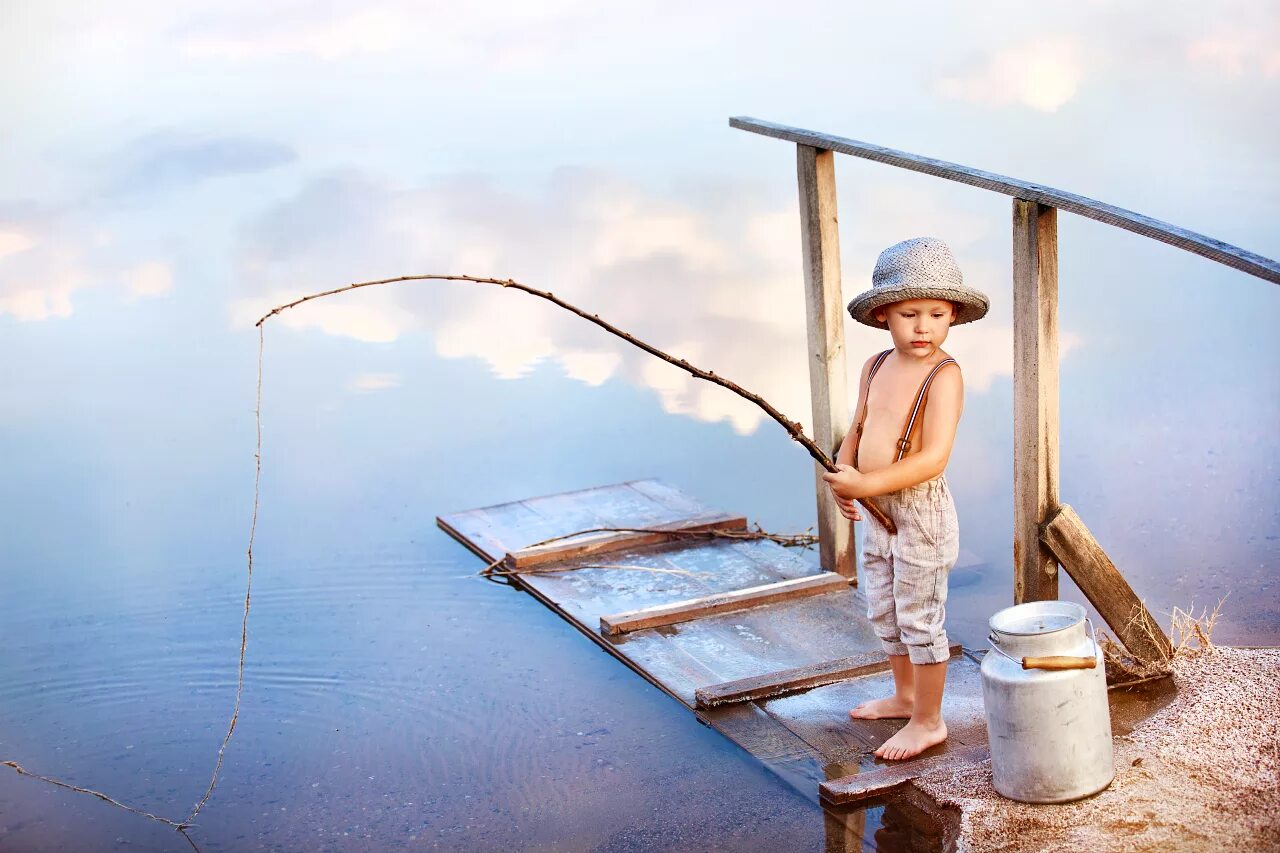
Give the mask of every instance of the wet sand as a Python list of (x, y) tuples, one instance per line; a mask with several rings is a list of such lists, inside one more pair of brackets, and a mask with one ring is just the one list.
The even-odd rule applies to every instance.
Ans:
[(964, 771), (939, 771), (922, 777), (915, 783), (941, 806), (961, 809), (958, 851), (1203, 851), (1280, 849), (1280, 649), (1256, 650), (1218, 647), (1178, 659), (1173, 666), (1177, 697), (1127, 734), (1115, 738), (1116, 777), (1109, 788), (1094, 797), (1064, 805), (1027, 805), (1004, 799), (992, 789), (990, 761)]

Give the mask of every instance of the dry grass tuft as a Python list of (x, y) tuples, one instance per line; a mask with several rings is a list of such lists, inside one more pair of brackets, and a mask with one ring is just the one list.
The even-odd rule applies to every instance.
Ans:
[[(1224, 597), (1211, 611), (1206, 607), (1197, 616), (1194, 606), (1187, 610), (1175, 606), (1170, 614), (1172, 655), (1156, 659), (1150, 659), (1133, 654), (1118, 641), (1104, 631), (1099, 633), (1099, 644), (1103, 651), (1107, 682), (1111, 687), (1130, 686), (1167, 677), (1171, 674), (1173, 661), (1180, 657), (1189, 656), (1214, 647), (1211, 636), (1224, 602)], [(1127, 627), (1154, 638), (1163, 633), (1157, 623), (1136, 607)]]

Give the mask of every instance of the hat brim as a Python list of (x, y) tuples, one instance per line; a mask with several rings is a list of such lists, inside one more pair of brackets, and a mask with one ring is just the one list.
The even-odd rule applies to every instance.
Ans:
[(856, 297), (848, 304), (847, 309), (854, 320), (865, 325), (880, 329), (888, 329), (887, 323), (875, 319), (874, 312), (887, 305), (911, 299), (938, 299), (955, 303), (960, 307), (951, 325), (953, 326), (975, 321), (985, 316), (989, 308), (989, 301), (986, 295), (972, 288), (948, 286), (904, 286), (872, 288)]

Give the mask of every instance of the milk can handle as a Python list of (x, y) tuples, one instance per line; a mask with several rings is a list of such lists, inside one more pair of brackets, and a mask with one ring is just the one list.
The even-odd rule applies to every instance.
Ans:
[[(1088, 627), (1094, 654), (1087, 658), (1080, 658), (1068, 656), (1061, 656), (1015, 659), (1002, 649), (993, 632), (989, 632), (987, 639), (996, 652), (1023, 669), (1034, 668), (1059, 670), (1068, 669), (1091, 668), (1096, 667), (1096, 660), (1099, 648), (1093, 623), (1086, 615), (1085, 620)], [(1034, 660), (1038, 664), (1031, 666), (1027, 665), (1027, 660)]]

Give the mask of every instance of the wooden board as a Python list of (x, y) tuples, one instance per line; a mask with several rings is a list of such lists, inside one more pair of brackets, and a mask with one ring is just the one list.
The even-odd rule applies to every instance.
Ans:
[(1165, 664), (1173, 655), (1171, 643), (1150, 613), (1075, 512), (1069, 505), (1062, 505), (1044, 528), (1043, 541), (1065, 568), (1081, 590), (1132, 655), (1140, 659), (1156, 664)]
[[(905, 724), (906, 720), (852, 720), (847, 712), (863, 701), (893, 694), (893, 683), (891, 673), (881, 672), (816, 688), (805, 692), (764, 701), (762, 705), (769, 714), (824, 756), (835, 768), (828, 778), (854, 772), (867, 772), (885, 764), (872, 753)], [(986, 726), (982, 706), (979, 666), (965, 655), (958, 655), (950, 658), (942, 711), (949, 730), (948, 741), (923, 753), (923, 759), (964, 747), (986, 743)]]
[[(834, 160), (832, 152), (802, 145), (797, 146), (797, 169), (805, 288), (809, 373), (812, 407), (813, 439), (820, 448), (834, 456), (836, 445), (849, 428), (844, 331), (845, 308), (842, 296)], [(821, 566), (856, 580), (855, 549), (850, 547), (854, 526), (841, 514), (823, 477), (824, 469), (814, 465)]]
[(825, 593), (848, 585), (850, 579), (831, 572), (823, 572), (818, 574), (735, 590), (704, 597), (686, 600), (600, 617), (601, 632), (608, 635), (617, 635), (643, 629), (675, 624), (703, 617), (796, 598)]
[[(889, 667), (888, 657), (880, 652), (871, 652), (851, 657), (843, 658), (713, 685), (696, 692), (697, 708), (702, 709), (739, 702), (770, 698), (843, 680), (888, 671)], [(962, 654), (962, 647), (954, 644), (951, 648), (952, 655)]]
[(838, 152), (1036, 202), (1083, 216), (1163, 242), (1280, 285), (1280, 262), (1189, 230), (1144, 215), (1059, 189), (949, 162), (897, 150), (853, 139), (779, 124), (749, 117), (731, 117), (728, 124), (732, 127), (816, 148)]
[(833, 805), (843, 805), (881, 796), (925, 774), (945, 766), (954, 767), (976, 766), (990, 758), (988, 746), (983, 746), (965, 747), (946, 754), (886, 766), (866, 773), (859, 773), (824, 782), (819, 787), (821, 801)]
[(1040, 526), (1057, 507), (1059, 474), (1059, 375), (1057, 238), (1056, 209), (1034, 202), (1014, 198), (1012, 213), (1013, 232), (1014, 408), (1014, 603), (1056, 599), (1058, 595), (1057, 562), (1040, 541)]

